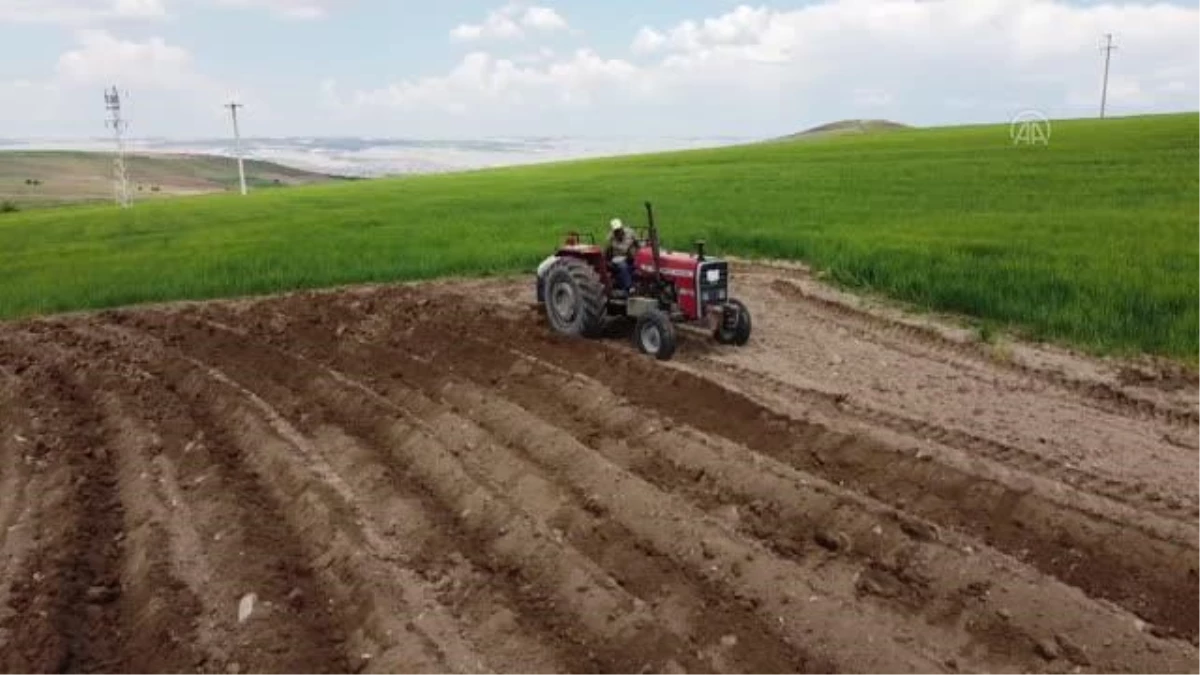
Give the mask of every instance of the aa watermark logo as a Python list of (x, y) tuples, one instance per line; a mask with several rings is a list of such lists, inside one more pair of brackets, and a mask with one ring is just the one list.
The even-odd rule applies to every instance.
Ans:
[(1027, 110), (1019, 113), (1013, 117), (1010, 126), (1010, 137), (1014, 145), (1048, 145), (1052, 132), (1052, 128), (1049, 118), (1038, 110)]

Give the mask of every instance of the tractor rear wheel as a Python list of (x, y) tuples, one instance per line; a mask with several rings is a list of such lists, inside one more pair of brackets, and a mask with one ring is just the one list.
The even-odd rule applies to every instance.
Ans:
[(603, 330), (606, 305), (604, 286), (596, 272), (583, 261), (576, 258), (566, 258), (552, 265), (546, 275), (544, 301), (548, 321), (555, 331), (565, 335), (591, 337), (598, 337)]
[(715, 339), (722, 344), (730, 344), (743, 347), (748, 341), (752, 330), (751, 318), (748, 310), (743, 303), (735, 299), (730, 299), (726, 304), (726, 310), (731, 311), (736, 315), (730, 320), (723, 316), (721, 322), (714, 332)]
[(639, 351), (664, 361), (672, 357), (676, 348), (676, 335), (675, 328), (670, 319), (665, 313), (658, 310), (652, 310), (638, 317), (634, 328), (633, 339)]

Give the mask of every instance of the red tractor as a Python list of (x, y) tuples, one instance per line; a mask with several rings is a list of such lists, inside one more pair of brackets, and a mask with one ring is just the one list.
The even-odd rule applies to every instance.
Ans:
[(591, 236), (586, 244), (576, 232), (569, 233), (563, 245), (539, 267), (537, 282), (537, 301), (543, 306), (551, 327), (560, 334), (592, 338), (601, 336), (608, 317), (626, 317), (634, 320), (633, 341), (639, 350), (660, 360), (670, 360), (676, 349), (676, 323), (709, 331), (718, 342), (740, 346), (747, 343), (751, 332), (751, 317), (744, 304), (729, 296), (729, 267), (726, 261), (704, 255), (704, 242), (698, 242), (694, 253), (661, 251), (651, 203), (647, 202), (648, 239), (635, 239), (637, 246), (633, 259), (632, 284), (627, 290), (616, 287), (618, 276), (604, 249)]

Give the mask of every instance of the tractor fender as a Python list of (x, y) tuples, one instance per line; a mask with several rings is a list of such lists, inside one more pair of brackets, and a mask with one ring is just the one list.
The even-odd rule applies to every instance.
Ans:
[(556, 255), (551, 255), (540, 263), (537, 268), (537, 277), (540, 281), (544, 277), (546, 272), (552, 264), (553, 265), (560, 257)]
[(536, 283), (535, 281), (537, 302), (541, 304), (544, 300), (544, 290), (543, 283), (546, 273), (553, 264), (558, 261), (560, 257), (556, 255), (551, 255), (541, 262), (538, 266), (536, 272)]

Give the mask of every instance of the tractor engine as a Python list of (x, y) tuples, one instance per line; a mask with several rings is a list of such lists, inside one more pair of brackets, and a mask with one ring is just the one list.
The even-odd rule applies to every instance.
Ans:
[[(724, 305), (728, 299), (728, 263), (720, 259), (705, 257), (698, 253), (684, 253), (662, 250), (660, 254), (661, 273), (665, 281), (673, 285), (679, 309), (686, 321), (698, 321), (704, 319), (712, 307)], [(654, 256), (650, 246), (639, 248), (635, 257), (636, 275), (643, 280), (653, 280), (655, 271)]]

